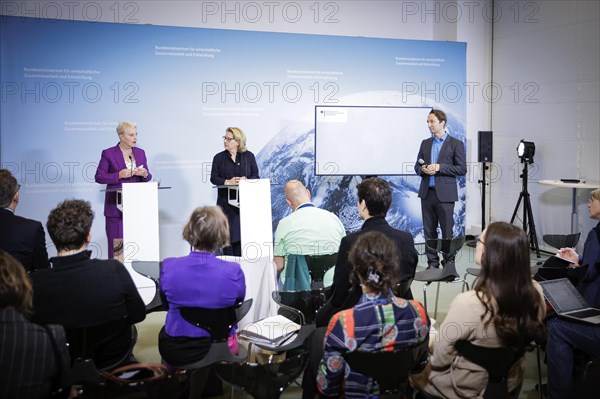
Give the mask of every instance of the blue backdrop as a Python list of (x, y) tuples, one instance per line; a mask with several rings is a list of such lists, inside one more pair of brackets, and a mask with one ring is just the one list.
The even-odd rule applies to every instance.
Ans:
[[(361, 225), (356, 210), (356, 176), (314, 176), (314, 105), (378, 105), (439, 107), (447, 112), (449, 133), (465, 141), (466, 86), (466, 43), (367, 38), (47, 20), (17, 17), (2, 17), (0, 40), (0, 130), (0, 163), (15, 174), (22, 185), (18, 213), (45, 222), (49, 210), (66, 197), (90, 200), (97, 215), (93, 230), (94, 249), (99, 257), (106, 254), (101, 187), (93, 181), (101, 150), (119, 142), (114, 128), (121, 119), (138, 123), (138, 145), (146, 151), (153, 176), (173, 189), (160, 192), (161, 256), (181, 255), (187, 247), (181, 239), (181, 228), (195, 206), (216, 203), (216, 194), (209, 180), (212, 156), (223, 149), (221, 137), (228, 126), (240, 126), (248, 136), (248, 148), (257, 155), (261, 177), (272, 178), (273, 225), (290, 211), (283, 198), (283, 184), (291, 178), (302, 179), (313, 193), (315, 203), (338, 214), (350, 232)], [(394, 188), (394, 202), (387, 219), (396, 227), (410, 231), (418, 241), (423, 241), (417, 178), (413, 176), (388, 177)], [(456, 234), (464, 233), (465, 181), (459, 180), (461, 199), (456, 208)], [(419, 142), (430, 135), (424, 119), (422, 128), (407, 141), (416, 156)], [(398, 160), (399, 173), (411, 167), (416, 159)], [(380, 151), (395, 151), (382, 143)], [(379, 155), (365, 152), (365, 159)], [(389, 134), (394, 135), (395, 126), (389, 126)]]

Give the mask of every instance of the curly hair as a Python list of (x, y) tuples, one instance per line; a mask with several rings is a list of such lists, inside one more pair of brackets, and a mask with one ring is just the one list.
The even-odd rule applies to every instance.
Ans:
[(213, 252), (228, 245), (230, 237), (229, 232), (229, 226), (227, 218), (219, 206), (208, 206), (196, 208), (193, 212), (182, 233), (183, 238), (195, 249)]
[(348, 257), (350, 264), (353, 265), (353, 278), (357, 278), (366, 288), (373, 292), (381, 293), (388, 297), (390, 292), (398, 282), (398, 271), (399, 265), (397, 249), (393, 242), (380, 232), (371, 231), (360, 235), (350, 250)]
[(486, 321), (486, 325), (492, 322), (499, 338), (504, 346), (520, 351), (524, 351), (531, 345), (532, 341), (542, 342), (546, 335), (546, 331), (544, 323), (540, 316), (544, 304), (533, 283), (530, 266), (529, 240), (526, 233), (521, 228), (505, 222), (493, 222), (486, 228), (481, 259), (481, 271), (474, 287), (478, 297), (485, 309), (482, 319), (489, 314), (491, 318)]
[(0, 308), (10, 307), (15, 309), (25, 315), (29, 315), (32, 307), (32, 286), (29, 277), (24, 268), (16, 259), (7, 252), (0, 249)]
[(94, 217), (94, 213), (89, 202), (82, 200), (71, 199), (63, 201), (54, 209), (50, 212), (46, 226), (49, 234), (58, 251), (77, 249), (81, 248), (84, 244), (90, 231)]

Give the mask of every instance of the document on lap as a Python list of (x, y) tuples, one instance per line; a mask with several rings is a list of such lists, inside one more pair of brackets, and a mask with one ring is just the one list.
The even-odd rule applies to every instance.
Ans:
[(257, 322), (246, 325), (239, 333), (240, 336), (252, 342), (275, 347), (280, 346), (290, 341), (300, 329), (300, 325), (280, 315), (268, 317)]

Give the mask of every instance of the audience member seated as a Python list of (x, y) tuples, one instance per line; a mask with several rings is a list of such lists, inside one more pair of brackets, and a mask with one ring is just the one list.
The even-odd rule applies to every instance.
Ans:
[[(520, 354), (529, 349), (533, 341), (540, 342), (545, 338), (544, 318), (545, 308), (541, 287), (531, 279), (528, 236), (521, 228), (504, 222), (493, 222), (485, 229), (476, 245), (475, 262), (481, 266), (481, 271), (473, 289), (457, 296), (450, 305), (448, 313), (437, 334), (432, 333), (433, 350), (429, 363), (424, 372), (413, 377), (413, 385), (432, 397), (447, 398), (481, 397), (487, 384), (487, 372), (483, 368), (459, 355), (454, 344), (461, 340), (466, 340), (476, 345), (487, 347), (507, 347)], [(523, 356), (509, 371), (507, 385), (509, 392), (517, 398), (522, 382), (524, 367)]]
[[(128, 271), (118, 260), (90, 259), (91, 251), (86, 250), (91, 238), (91, 228), (94, 216), (90, 203), (82, 200), (65, 200), (49, 213), (47, 224), (48, 232), (57, 249), (57, 256), (50, 259), (51, 269), (39, 270), (31, 274), (34, 292), (33, 299), (33, 321), (41, 323), (52, 323), (61, 324), (67, 329), (73, 329), (100, 325), (125, 319), (133, 325), (145, 319), (145, 305)], [(125, 329), (98, 349), (99, 355), (93, 358), (98, 369), (114, 365), (130, 350), (132, 337), (131, 329)]]
[[(587, 325), (556, 318), (551, 318), (547, 321), (548, 339), (546, 350), (548, 373), (548, 392), (551, 399), (572, 398), (576, 388), (573, 381), (574, 351), (578, 350), (591, 356), (596, 359), (600, 359), (600, 325)], [(590, 306), (595, 307), (600, 307), (600, 277), (599, 273), (600, 249), (600, 222), (589, 233), (585, 242), (582, 258), (571, 248), (564, 248), (560, 250), (562, 256), (570, 260), (573, 267), (583, 267), (587, 269), (577, 287)], [(592, 192), (588, 206), (590, 219), (600, 220), (600, 188)]]
[(428, 338), (430, 323), (424, 308), (416, 301), (395, 297), (392, 290), (398, 281), (398, 255), (395, 243), (380, 232), (372, 231), (359, 235), (348, 255), (348, 261), (353, 267), (353, 279), (361, 288), (362, 294), (357, 305), (352, 308), (336, 313), (331, 320), (327, 328), (318, 328), (313, 338), (310, 350), (311, 359), (303, 380), (303, 398), (314, 398), (315, 373), (317, 387), (320, 394), (329, 397), (365, 397), (378, 391), (378, 387), (375, 381), (349, 368), (343, 357), (343, 353), (356, 350), (373, 352), (390, 351), (418, 344)]
[[(183, 231), (183, 238), (191, 245), (192, 249), (189, 255), (177, 258), (164, 258), (160, 276), (160, 290), (168, 305), (168, 310), (164, 326), (159, 335), (159, 352), (167, 363), (176, 365), (189, 364), (202, 359), (208, 351), (210, 344), (210, 336), (208, 332), (184, 320), (179, 311), (180, 307), (193, 307), (216, 308), (231, 306), (245, 298), (246, 288), (244, 274), (239, 264), (222, 260), (215, 257), (214, 252), (229, 245), (229, 228), (227, 218), (219, 206), (214, 206), (195, 208)], [(194, 373), (190, 397), (201, 395), (209, 371), (205, 370), (201, 373)], [(235, 329), (232, 329), (229, 345), (231, 351), (236, 354), (238, 344)]]
[[(334, 274), (333, 295), (329, 302), (320, 310), (317, 319), (317, 326), (326, 326), (333, 314), (341, 310), (348, 309), (357, 304), (362, 292), (359, 284), (351, 284), (350, 279), (352, 268), (348, 260), (348, 254), (354, 242), (363, 234), (370, 231), (377, 231), (389, 238), (396, 246), (398, 254), (398, 267), (394, 269), (397, 274), (395, 278), (398, 282), (413, 279), (418, 261), (418, 255), (414, 246), (414, 241), (411, 234), (394, 228), (389, 225), (385, 218), (392, 201), (392, 191), (388, 182), (380, 178), (374, 177), (363, 180), (357, 185), (358, 197), (358, 211), (360, 218), (365, 221), (360, 231), (348, 235), (341, 240)], [(407, 299), (412, 299), (410, 288), (404, 296)]]
[(48, 257), (46, 246), (45, 233), (42, 224), (38, 221), (33, 220), (22, 217), (15, 214), (20, 197), (19, 191), (20, 187), (12, 173), (5, 169), (0, 169), (0, 248), (6, 251), (16, 258), (28, 273), (39, 268), (49, 268)]
[[(69, 357), (65, 340), (64, 330), (59, 326), (55, 326), (51, 329), (30, 322), (26, 319), (30, 312), (32, 303), (32, 289), (30, 280), (22, 265), (13, 257), (4, 251), (0, 249), (0, 388), (0, 398), (13, 398), (44, 399), (49, 397), (52, 389), (60, 388), (61, 372), (68, 367)], [(56, 351), (53, 347), (53, 339), (56, 344)]]
[(284, 290), (310, 290), (310, 278), (306, 265), (297, 263), (295, 258), (288, 258), (289, 254), (306, 255), (324, 255), (338, 252), (340, 242), (345, 235), (345, 228), (337, 216), (331, 212), (318, 208), (311, 201), (310, 192), (299, 180), (290, 180), (285, 186), (285, 200), (293, 212), (279, 221), (275, 234), (274, 245), (274, 261), (280, 274), (286, 267)]

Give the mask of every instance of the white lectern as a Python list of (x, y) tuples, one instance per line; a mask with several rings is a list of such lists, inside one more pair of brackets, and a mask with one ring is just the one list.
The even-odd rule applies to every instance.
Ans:
[(142, 276), (133, 270), (131, 264), (132, 260), (147, 261), (160, 261), (159, 248), (159, 223), (158, 200), (158, 182), (148, 182), (146, 183), (123, 183), (122, 188), (123, 226), (123, 247), (124, 263), (131, 275), (144, 301), (149, 304), (155, 294), (155, 286), (152, 281)]
[[(271, 292), (276, 289), (276, 280), (275, 267), (273, 263), (273, 242), (270, 179), (248, 179), (240, 181), (238, 197), (240, 212), (240, 230), (241, 236), (242, 258), (240, 262), (243, 266), (246, 275), (247, 289), (246, 298), (254, 297), (254, 301), (246, 319), (252, 321), (277, 314), (278, 307), (271, 297)], [(256, 282), (249, 275), (254, 264), (256, 270), (254, 274), (262, 274), (261, 282)]]

